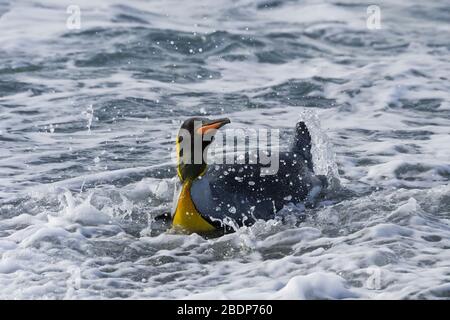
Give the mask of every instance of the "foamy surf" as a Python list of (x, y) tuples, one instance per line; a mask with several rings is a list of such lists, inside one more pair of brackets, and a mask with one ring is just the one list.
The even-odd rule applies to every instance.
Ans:
[[(320, 4), (313, 2), (217, 1), (213, 4), (180, 2), (102, 1), (77, 1), (82, 11), (81, 30), (66, 29), (66, 1), (7, 2), (0, 4), (0, 144), (0, 298), (24, 299), (165, 299), (251, 299), (448, 299), (450, 215), (450, 113), (448, 11), (445, 0), (431, 3), (393, 1), (382, 6), (382, 30), (366, 29), (366, 6), (355, 2)], [(166, 232), (167, 226), (154, 218), (171, 211), (176, 172), (172, 160), (174, 133), (185, 118), (198, 115), (231, 117), (231, 128), (281, 129), (280, 144), (286, 146), (298, 119), (306, 121), (312, 133), (314, 169), (334, 183), (326, 199), (312, 209), (294, 205), (285, 207), (277, 218), (238, 229), (235, 233), (212, 239)]]

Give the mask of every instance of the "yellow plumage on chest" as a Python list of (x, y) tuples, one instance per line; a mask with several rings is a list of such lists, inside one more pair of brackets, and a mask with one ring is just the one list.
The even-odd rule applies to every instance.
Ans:
[(193, 202), (190, 192), (190, 190), (193, 182), (187, 181), (183, 184), (181, 192), (179, 196), (177, 205), (172, 224), (174, 228), (189, 232), (209, 232), (215, 230), (214, 226), (213, 226), (204, 219), (197, 210)]

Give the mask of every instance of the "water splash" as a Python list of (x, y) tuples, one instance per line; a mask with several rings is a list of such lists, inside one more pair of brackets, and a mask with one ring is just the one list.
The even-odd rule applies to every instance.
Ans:
[(340, 184), (340, 180), (334, 148), (321, 124), (320, 118), (317, 111), (304, 108), (300, 114), (298, 121), (304, 121), (309, 129), (311, 135), (312, 145), (311, 149), (314, 167), (314, 172), (318, 175), (322, 175), (326, 176), (332, 189), (338, 188)]

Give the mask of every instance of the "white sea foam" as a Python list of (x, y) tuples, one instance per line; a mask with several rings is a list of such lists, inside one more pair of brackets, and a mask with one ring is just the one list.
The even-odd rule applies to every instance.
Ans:
[[(449, 24), (446, 0), (430, 3), (393, 1), (382, 5), (382, 30), (365, 30), (366, 7), (354, 1), (323, 4), (315, 1), (268, 3), (261, 1), (151, 1), (76, 1), (82, 10), (81, 31), (66, 30), (66, 8), (72, 1), (15, 1), (0, 6), (0, 143), (0, 298), (34, 299), (174, 298), (235, 299), (373, 299), (449, 298), (448, 271), (450, 267), (450, 147)], [(263, 221), (216, 239), (205, 239), (197, 235), (180, 235), (167, 232), (155, 217), (170, 212), (176, 173), (171, 162), (174, 135), (182, 120), (193, 115), (230, 117), (230, 128), (282, 129), (282, 145), (287, 146), (297, 120), (305, 120), (312, 134), (314, 170), (341, 182), (315, 210), (293, 205), (284, 208), (281, 219)]]

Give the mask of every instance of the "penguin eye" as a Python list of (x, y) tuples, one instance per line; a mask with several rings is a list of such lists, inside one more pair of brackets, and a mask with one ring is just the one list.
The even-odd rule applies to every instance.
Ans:
[(183, 140), (183, 136), (178, 136), (178, 143), (181, 143)]

